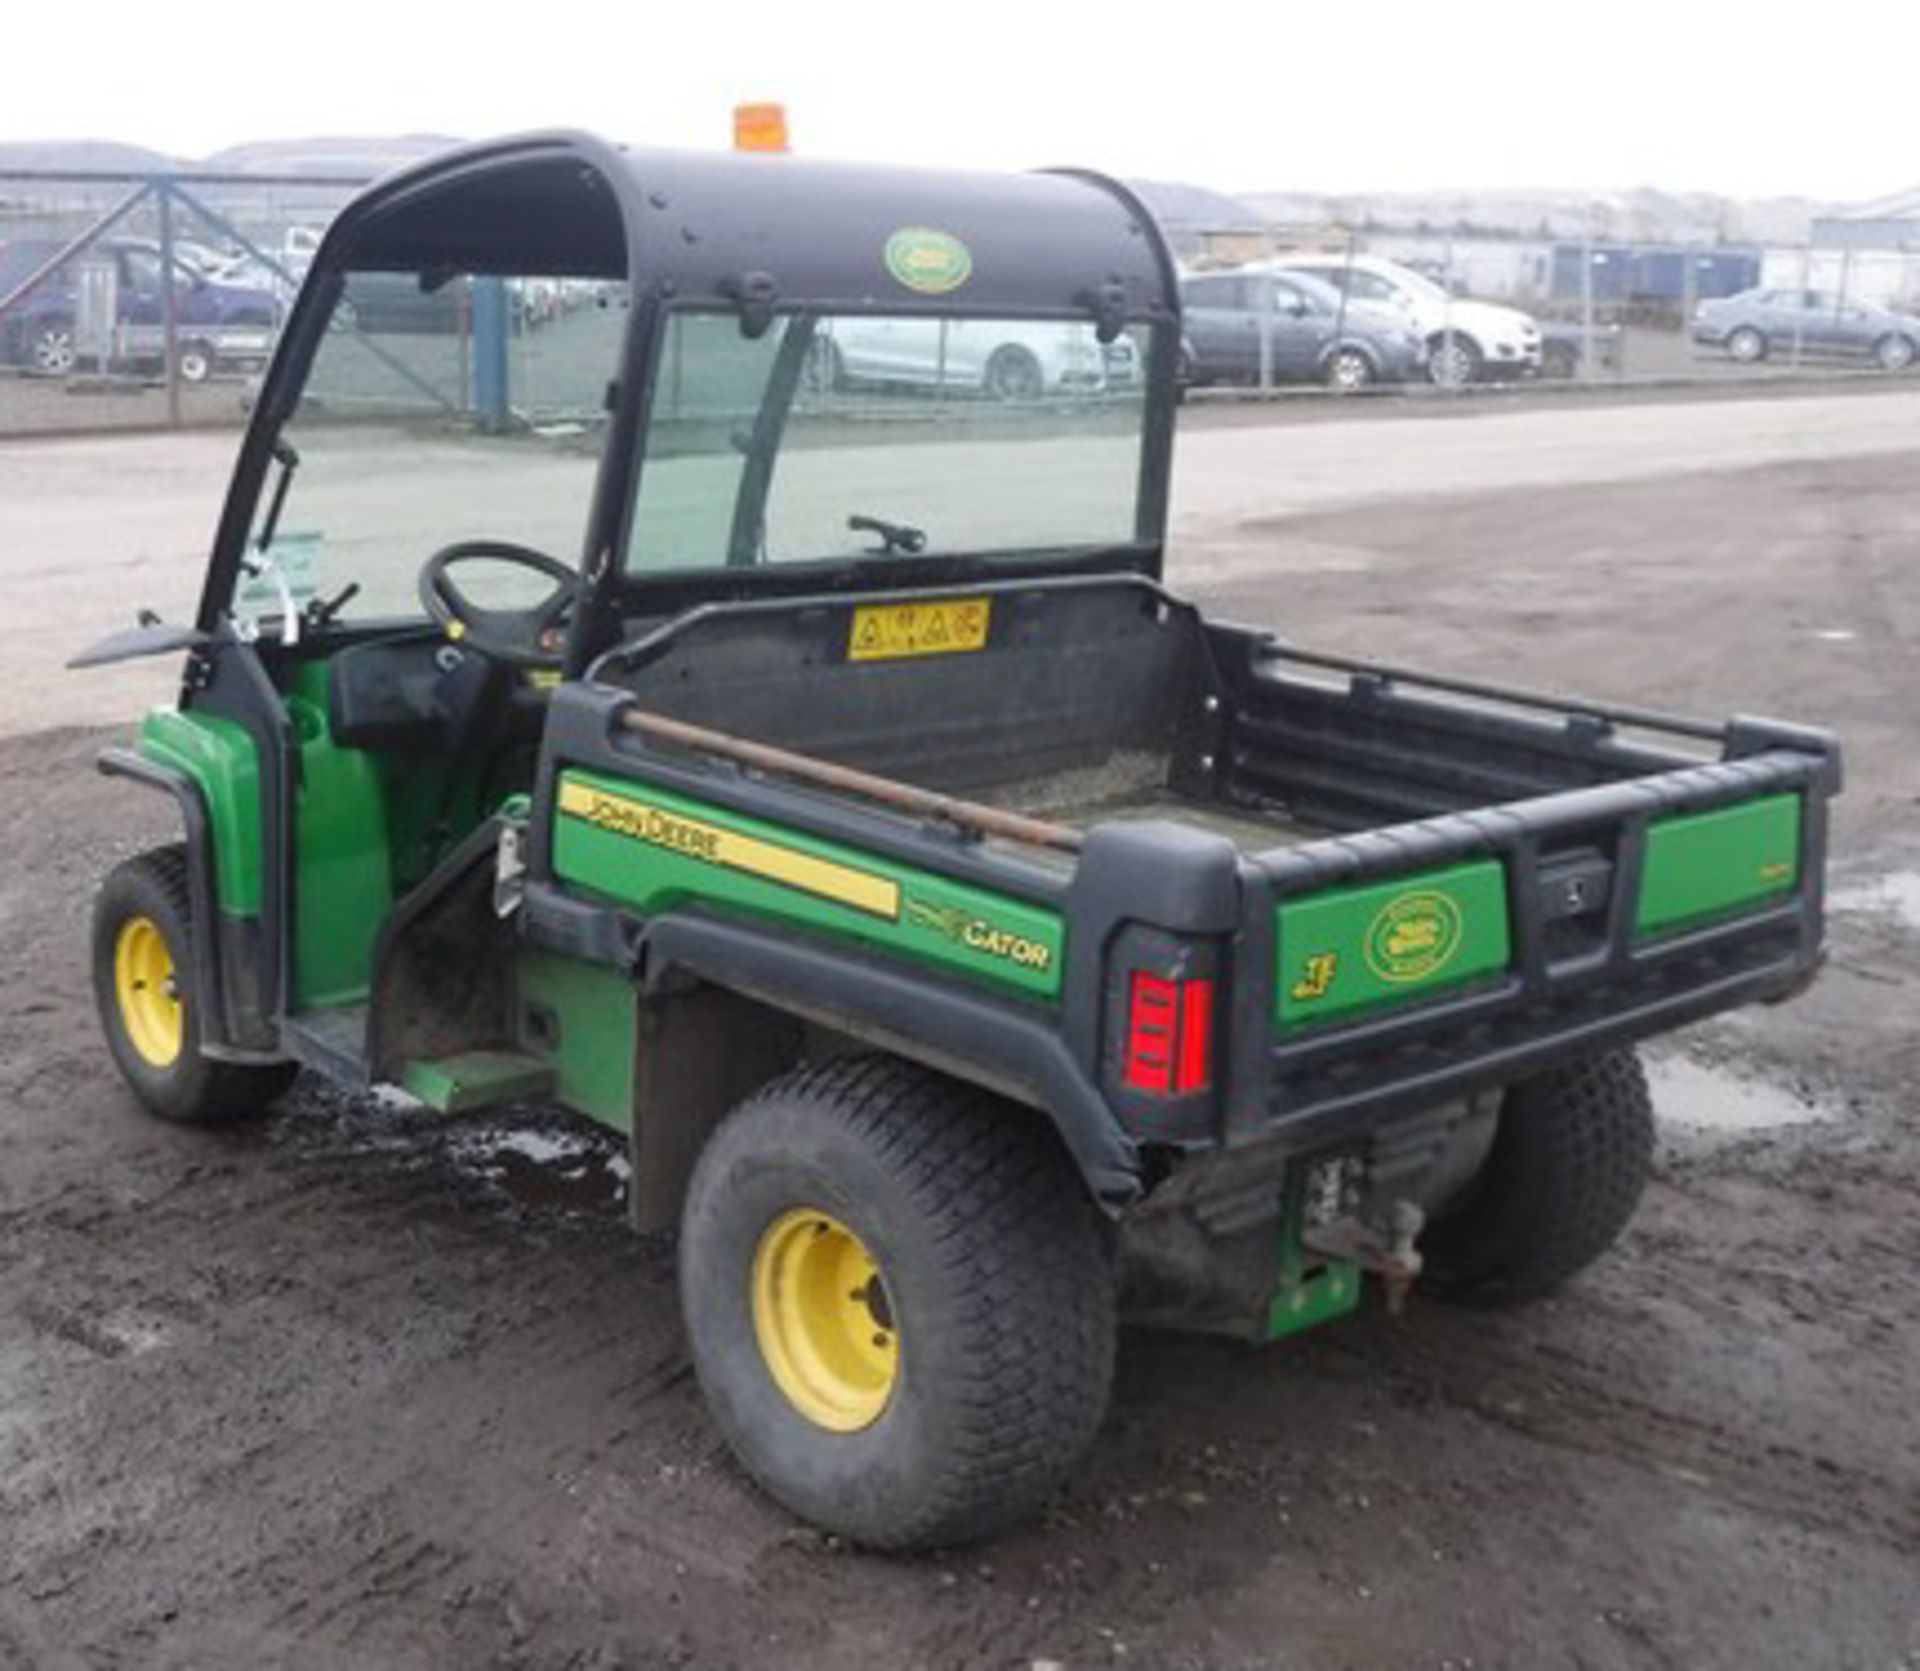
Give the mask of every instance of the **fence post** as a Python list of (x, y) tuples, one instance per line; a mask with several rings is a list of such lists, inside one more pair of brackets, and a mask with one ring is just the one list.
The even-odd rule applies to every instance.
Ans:
[(159, 256), (162, 320), (163, 364), (167, 397), (168, 425), (177, 428), (181, 422), (178, 353), (178, 324), (176, 303), (173, 198), (171, 183), (164, 178), (156, 178), (155, 185), (158, 214)]
[(1799, 305), (1794, 308), (1794, 324), (1792, 346), (1791, 370), (1796, 373), (1801, 369), (1806, 301), (1812, 287), (1812, 248), (1810, 244), (1803, 247), (1801, 264)]
[(1273, 353), (1273, 331), (1275, 300), (1275, 287), (1272, 269), (1277, 257), (1277, 238), (1268, 234), (1268, 257), (1255, 279), (1260, 291), (1257, 317), (1259, 334), (1258, 379), (1259, 392), (1264, 396), (1272, 393)]
[(476, 276), (471, 280), (474, 368), (474, 405), (482, 427), (493, 434), (505, 431), (509, 418), (508, 306), (505, 280), (498, 276)]
[(1594, 382), (1595, 328), (1594, 265), (1595, 261), (1593, 204), (1589, 200), (1583, 218), (1582, 264), (1581, 280), (1582, 322), (1581, 380), (1590, 385)]

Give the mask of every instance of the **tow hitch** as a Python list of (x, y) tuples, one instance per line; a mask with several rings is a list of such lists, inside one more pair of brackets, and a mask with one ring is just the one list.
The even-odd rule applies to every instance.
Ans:
[(1301, 1244), (1305, 1251), (1330, 1261), (1339, 1261), (1380, 1278), (1390, 1315), (1401, 1315), (1411, 1286), (1421, 1273), (1423, 1261), (1415, 1243), (1426, 1222), (1423, 1210), (1409, 1199), (1392, 1202), (1383, 1224), (1354, 1215), (1302, 1231)]

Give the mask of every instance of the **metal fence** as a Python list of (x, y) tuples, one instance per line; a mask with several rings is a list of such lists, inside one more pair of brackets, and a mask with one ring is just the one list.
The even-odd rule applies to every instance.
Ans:
[[(1598, 218), (1573, 236), (1542, 226), (1533, 236), (1464, 226), (1259, 225), (1170, 229), (1188, 276), (1187, 379), (1204, 396), (1349, 392), (1445, 394), (1472, 389), (1890, 375), (1908, 371), (1920, 353), (1920, 220), (1884, 224), (1818, 223), (1814, 243), (1650, 242), (1611, 236)], [(342, 176), (0, 172), (0, 436), (66, 430), (238, 423), (326, 223), (365, 181)], [(448, 350), (436, 372), (446, 404), (468, 411), (485, 405), (502, 342), (471, 329), (500, 298), (456, 291), (433, 326)], [(517, 291), (506, 300), (513, 335), (546, 308), (576, 306), (572, 291)], [(418, 358), (418, 346), (394, 339), (386, 351), (400, 359)], [(518, 376), (539, 376), (538, 354)]]
[(1586, 383), (1610, 386), (1903, 374), (1920, 365), (1920, 221), (1913, 223), (1910, 242), (1886, 237), (1881, 247), (1859, 247), (1829, 223), (1816, 228), (1830, 243), (1667, 243), (1609, 237), (1597, 225), (1576, 236), (1377, 226), (1232, 226), (1175, 233), (1187, 279), (1189, 380), (1203, 389), (1260, 394), (1352, 385), (1336, 345), (1405, 331), (1418, 338), (1425, 355), (1412, 367), (1375, 363), (1366, 385), (1449, 391)]
[(270, 356), (289, 304), (328, 220), (365, 181), (359, 178), (65, 171), (0, 173), (0, 433), (239, 421), (250, 381)]

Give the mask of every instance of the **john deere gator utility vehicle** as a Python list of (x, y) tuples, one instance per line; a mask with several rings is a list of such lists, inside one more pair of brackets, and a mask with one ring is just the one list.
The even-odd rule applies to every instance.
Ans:
[(1816, 968), (1833, 742), (1819, 732), (1754, 719), (1712, 724), (1357, 663), (1207, 617), (1161, 585), (1179, 334), (1176, 273), (1151, 217), (1121, 185), (1086, 173), (999, 177), (628, 151), (563, 133), (467, 148), (386, 180), (329, 230), (258, 397), (190, 628), (145, 621), (80, 659), (184, 651), (180, 696), (102, 766), (177, 802), (184, 839), (119, 867), (99, 894), (93, 960), (107, 1042), (138, 1097), (165, 1118), (212, 1123), (262, 1108), (304, 1067), (348, 1087), (394, 1084), (448, 1113), (537, 1098), (629, 1135), (636, 1224), (678, 1227), (685, 1330), (714, 1420), (749, 1473), (800, 1515), (875, 1547), (918, 1547), (977, 1535), (1034, 1506), (1086, 1450), (1102, 1417), (1122, 1313), (1276, 1339), (1353, 1311), (1370, 1277), (1488, 1303), (1542, 1294), (1598, 1257), (1628, 1222), (1649, 1164), (1650, 1114), (1634, 1041), (1729, 1006), (1790, 995)]

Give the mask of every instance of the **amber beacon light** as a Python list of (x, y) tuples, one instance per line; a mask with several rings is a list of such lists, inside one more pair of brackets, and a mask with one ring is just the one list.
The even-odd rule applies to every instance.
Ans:
[(785, 153), (790, 149), (785, 106), (779, 103), (745, 103), (735, 106), (733, 119), (734, 133), (734, 148), (739, 151)]

